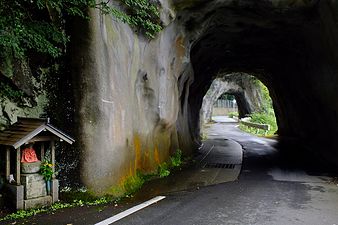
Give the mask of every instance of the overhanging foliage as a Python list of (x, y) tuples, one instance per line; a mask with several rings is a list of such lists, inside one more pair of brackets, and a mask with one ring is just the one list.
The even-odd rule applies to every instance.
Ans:
[(121, 3), (125, 10), (121, 11), (114, 7), (109, 1), (97, 2), (94, 0), (0, 0), (0, 53), (2, 58), (10, 56), (16, 58), (22, 58), (27, 55), (28, 50), (54, 57), (60, 57), (65, 50), (65, 45), (69, 38), (65, 32), (64, 28), (65, 22), (68, 16), (78, 16), (86, 18), (86, 9), (91, 8), (100, 9), (102, 13), (109, 14), (126, 23), (143, 31), (148, 37), (153, 38), (162, 29), (157, 4), (146, 0), (121, 0)]

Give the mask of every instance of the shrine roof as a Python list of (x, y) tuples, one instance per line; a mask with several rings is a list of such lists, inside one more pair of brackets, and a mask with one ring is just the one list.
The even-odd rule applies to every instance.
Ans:
[(75, 142), (75, 140), (63, 132), (53, 126), (49, 123), (49, 119), (27, 118), (18, 117), (18, 121), (0, 133), (0, 145), (12, 146), (16, 149), (22, 145), (28, 142), (38, 135), (43, 132), (47, 132), (51, 134), (51, 135), (60, 139), (67, 142), (67, 143), (71, 144)]

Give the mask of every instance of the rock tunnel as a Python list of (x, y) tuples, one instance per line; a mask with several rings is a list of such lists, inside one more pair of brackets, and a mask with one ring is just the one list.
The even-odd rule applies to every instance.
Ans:
[(259, 82), (256, 78), (245, 73), (234, 73), (230, 74), (221, 74), (216, 77), (220, 76), (221, 78), (214, 79), (209, 89), (203, 98), (202, 106), (200, 112), (200, 120), (203, 124), (211, 122), (212, 120), (213, 104), (224, 94), (233, 95), (236, 101), (238, 108), (239, 117), (242, 118), (249, 114), (256, 112), (261, 112), (265, 110), (264, 107), (265, 101), (262, 97), (262, 91)]
[(91, 12), (93, 19), (83, 24), (87, 29), (75, 29), (74, 37), (78, 40), (73, 48), (77, 60), (73, 62), (77, 101), (77, 118), (79, 142), (82, 150), (82, 179), (87, 186), (99, 193), (107, 192), (112, 185), (122, 185), (128, 176), (135, 174), (137, 170), (150, 171), (167, 159), (169, 155), (179, 148), (187, 154), (191, 154), (199, 143), (199, 114), (203, 98), (216, 75), (236, 72), (253, 74), (268, 87), (272, 98), (279, 128), (278, 132), (280, 136), (293, 137), (312, 148), (308, 149), (338, 166), (337, 134), (338, 136), (338, 91), (338, 50), (337, 1), (315, 0), (262, 0), (258, 1), (240, 0), (204, 0), (194, 1), (173, 1), (161, 1), (161, 18), (165, 27), (155, 40), (150, 41), (138, 35), (128, 26), (96, 12)]
[[(191, 109), (191, 114), (193, 130), (197, 131), (199, 115), (195, 112), (201, 105), (201, 99), (205, 94), (214, 76), (221, 71), (249, 72), (254, 74), (268, 86), (272, 97), (279, 127), (278, 134), (282, 136), (288, 136), (300, 138), (311, 146), (316, 141), (318, 153), (337, 159), (336, 147), (325, 147), (328, 139), (327, 135), (336, 133), (336, 113), (329, 99), (334, 99), (336, 95), (335, 90), (336, 81), (335, 45), (329, 41), (333, 27), (328, 30), (329, 17), (328, 6), (322, 1), (316, 1), (311, 4), (291, 9), (283, 8), (273, 8), (273, 4), (265, 3), (246, 4), (244, 0), (242, 5), (227, 7), (219, 7), (206, 16), (211, 17), (202, 35), (193, 45), (191, 51), (191, 60), (194, 71), (194, 81), (190, 88), (189, 102)], [(187, 22), (190, 27), (203, 22), (192, 19)], [(323, 113), (328, 118), (335, 123), (325, 123), (320, 116)]]

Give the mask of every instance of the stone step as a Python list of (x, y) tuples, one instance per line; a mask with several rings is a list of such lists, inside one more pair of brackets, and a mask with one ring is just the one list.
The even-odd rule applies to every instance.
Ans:
[(37, 208), (45, 206), (48, 206), (52, 204), (52, 196), (43, 196), (45, 197), (33, 198), (35, 199), (24, 200), (24, 209)]

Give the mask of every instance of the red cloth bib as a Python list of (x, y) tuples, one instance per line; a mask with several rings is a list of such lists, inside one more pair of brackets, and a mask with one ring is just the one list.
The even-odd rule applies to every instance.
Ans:
[(35, 162), (39, 161), (37, 157), (34, 149), (32, 148), (27, 148), (22, 151), (22, 153), (21, 162), (32, 163), (30, 162)]

